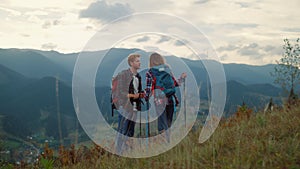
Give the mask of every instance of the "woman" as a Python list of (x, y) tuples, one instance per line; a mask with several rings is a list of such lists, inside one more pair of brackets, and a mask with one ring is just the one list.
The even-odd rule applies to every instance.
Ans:
[[(177, 106), (178, 102), (177, 98), (175, 94), (175, 87), (179, 86), (182, 81), (186, 78), (186, 73), (182, 73), (180, 78), (177, 82), (173, 75), (169, 65), (166, 64), (164, 57), (157, 53), (151, 53), (149, 61), (149, 69), (146, 73), (146, 92), (145, 99), (147, 102), (153, 93), (156, 110), (157, 115), (159, 115), (158, 120), (158, 130), (160, 134), (164, 132), (171, 126), (173, 117), (173, 113), (176, 111), (175, 106)], [(169, 141), (169, 135), (167, 131), (166, 134), (168, 143)]]

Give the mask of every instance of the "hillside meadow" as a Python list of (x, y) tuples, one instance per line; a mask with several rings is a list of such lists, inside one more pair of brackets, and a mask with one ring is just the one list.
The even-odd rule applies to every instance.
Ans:
[[(259, 112), (255, 114), (245, 106), (239, 108), (235, 115), (227, 119), (222, 119), (218, 127), (210, 139), (203, 144), (197, 143), (201, 128), (193, 129), (184, 140), (172, 149), (155, 157), (139, 159), (133, 159), (121, 157), (107, 152), (97, 145), (93, 145), (88, 148), (82, 145), (80, 146), (62, 147), (58, 150), (53, 150), (45, 146), (44, 155), (40, 157), (39, 162), (34, 165), (20, 164), (25, 168), (63, 168), (67, 169), (98, 168), (109, 168), (113, 169), (122, 168), (130, 168), (134, 169), (147, 168), (159, 169), (168, 168), (186, 168), (190, 169), (197, 168), (213, 169), (224, 168), (254, 169), (262, 168), (271, 169), (275, 168), (286, 169), (296, 169), (300, 168), (300, 106), (295, 107), (287, 110), (276, 110), (272, 112)], [(14, 168), (11, 164), (2, 165), (3, 168)]]

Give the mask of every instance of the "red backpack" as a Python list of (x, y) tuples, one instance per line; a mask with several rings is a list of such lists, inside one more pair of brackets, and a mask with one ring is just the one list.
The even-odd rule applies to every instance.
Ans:
[(113, 111), (115, 110), (113, 109), (118, 109), (120, 105), (124, 105), (125, 104), (124, 102), (128, 100), (127, 96), (130, 82), (132, 79), (129, 68), (128, 70), (124, 70), (116, 75), (116, 76), (112, 78), (111, 91), (111, 102), (112, 116), (114, 115)]

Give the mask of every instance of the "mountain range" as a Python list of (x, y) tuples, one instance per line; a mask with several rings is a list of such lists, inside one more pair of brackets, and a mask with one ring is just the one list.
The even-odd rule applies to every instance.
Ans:
[[(59, 137), (58, 128), (58, 114), (62, 122), (61, 128), (64, 138), (75, 129), (77, 120), (72, 98), (72, 80), (73, 70), (77, 59), (80, 53), (64, 54), (54, 51), (43, 51), (27, 49), (0, 49), (0, 115), (3, 116), (2, 121), (2, 128), (8, 133), (24, 137), (34, 133), (44, 132), (47, 136)], [(237, 106), (244, 102), (250, 107), (256, 110), (262, 109), (272, 96), (274, 102), (280, 105), (281, 99), (281, 89), (273, 84), (274, 79), (270, 76), (270, 72), (274, 70), (275, 65), (269, 64), (270, 65), (257, 66), (241, 64), (223, 64), (224, 69), (227, 81), (227, 97), (225, 109), (225, 116), (229, 116), (236, 110)], [(150, 54), (146, 52), (138, 49), (126, 49), (112, 48), (114, 49), (101, 51), (83, 53), (94, 56), (106, 54), (98, 68), (96, 78), (95, 88), (96, 95), (99, 106), (104, 108), (100, 112), (106, 112), (105, 116), (111, 123), (114, 119), (110, 117), (111, 110), (109, 105), (110, 97), (110, 83), (113, 75), (120, 62), (124, 61), (129, 53), (138, 52), (144, 56)], [(198, 84), (201, 84), (200, 93), (201, 99), (207, 102), (208, 96), (209, 86), (207, 73), (203, 63), (207, 66), (213, 65), (215, 61), (205, 60), (204, 61), (198, 60), (180, 59), (186, 64), (193, 74)], [(166, 56), (167, 62), (174, 68), (179, 68), (178, 61), (178, 57), (172, 56)], [(147, 65), (147, 60), (142, 58), (142, 65)], [(207, 111), (207, 107), (203, 107), (201, 111)], [(83, 75), (82, 79), (84, 82), (85, 78)]]

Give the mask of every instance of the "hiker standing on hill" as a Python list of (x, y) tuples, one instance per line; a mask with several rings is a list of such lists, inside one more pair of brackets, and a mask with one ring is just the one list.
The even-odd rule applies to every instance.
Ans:
[[(175, 93), (176, 92), (175, 87), (179, 86), (183, 82), (186, 77), (186, 73), (182, 73), (180, 78), (177, 82), (174, 77), (171, 70), (169, 65), (167, 65), (165, 59), (160, 54), (156, 53), (151, 53), (149, 61), (149, 69), (146, 73), (146, 87), (145, 91), (146, 91), (145, 99), (147, 102), (153, 93), (154, 97), (155, 109), (158, 116), (159, 114), (158, 121), (158, 128), (159, 134), (164, 133), (171, 126), (173, 118), (173, 114), (176, 110), (176, 107), (179, 103)], [(170, 143), (169, 136), (169, 132), (166, 132), (166, 141)]]
[(137, 112), (141, 110), (141, 100), (144, 96), (144, 93), (142, 92), (141, 77), (137, 71), (141, 67), (140, 58), (140, 54), (130, 54), (128, 57), (128, 64), (130, 68), (119, 73), (115, 78), (118, 78), (118, 86), (117, 90), (112, 92), (112, 100), (116, 100), (115, 105), (119, 113), (118, 126), (118, 132), (115, 144), (117, 153), (120, 154), (125, 150), (126, 150), (128, 145), (126, 145), (127, 137), (133, 137), (134, 133), (135, 121), (137, 116)]

